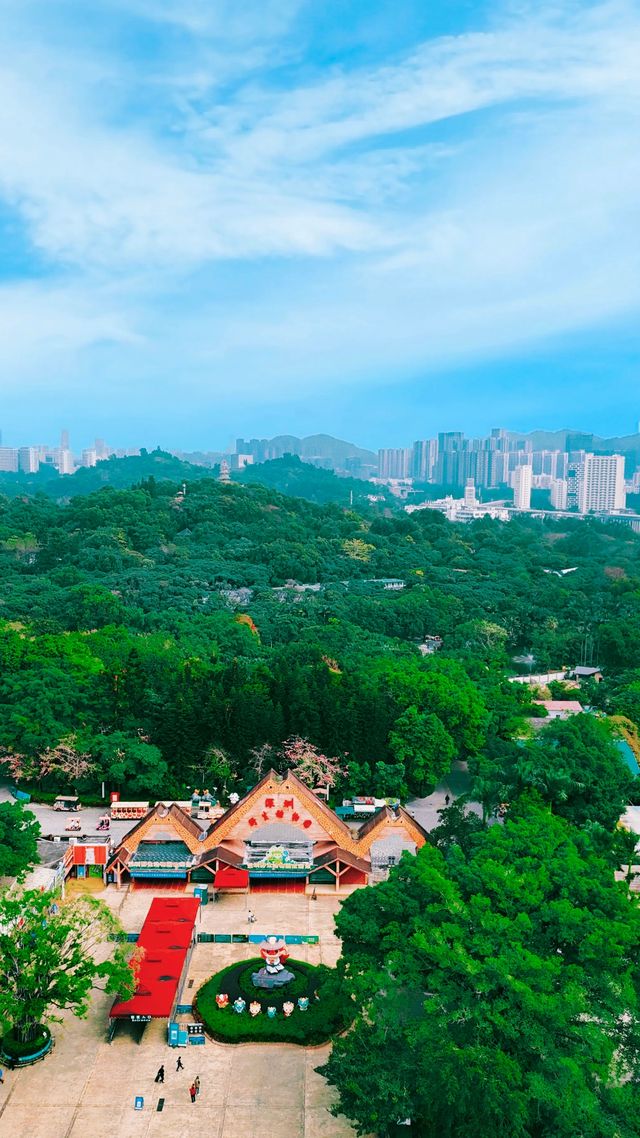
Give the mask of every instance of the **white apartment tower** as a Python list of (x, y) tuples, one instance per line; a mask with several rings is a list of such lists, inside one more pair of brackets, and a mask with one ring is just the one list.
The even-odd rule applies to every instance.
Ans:
[(512, 477), (514, 493), (514, 508), (520, 510), (529, 510), (531, 506), (532, 474), (532, 465), (519, 465), (514, 471)]
[(584, 456), (578, 490), (578, 508), (580, 513), (588, 513), (592, 511), (613, 511), (624, 510), (626, 503), (624, 472), (625, 460), (623, 455), (597, 455), (587, 452)]

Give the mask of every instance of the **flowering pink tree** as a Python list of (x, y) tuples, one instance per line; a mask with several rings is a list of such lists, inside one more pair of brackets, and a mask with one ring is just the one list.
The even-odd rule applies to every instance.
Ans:
[(49, 748), (39, 755), (40, 765), (40, 776), (42, 777), (55, 771), (62, 773), (69, 781), (74, 782), (91, 772), (94, 767), (90, 754), (77, 749), (77, 738), (73, 735), (66, 736), (53, 748)]
[(92, 771), (94, 766), (90, 754), (77, 749), (77, 739), (73, 734), (60, 740), (56, 747), (48, 748), (33, 758), (6, 748), (0, 751), (0, 763), (6, 767), (14, 779), (32, 782), (39, 780), (55, 772), (61, 772), (69, 781), (74, 782)]
[(339, 759), (325, 755), (309, 741), (299, 736), (292, 736), (282, 744), (281, 753), (289, 769), (303, 782), (311, 788), (320, 787), (332, 788), (340, 777), (348, 774)]
[(31, 780), (38, 777), (39, 767), (39, 762), (12, 750), (3, 748), (0, 754), (0, 763), (7, 768), (13, 779), (18, 780), (26, 779)]

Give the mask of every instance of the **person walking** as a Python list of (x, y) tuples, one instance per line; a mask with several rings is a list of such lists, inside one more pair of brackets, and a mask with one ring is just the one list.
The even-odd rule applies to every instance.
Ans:
[(251, 909), (248, 910), (248, 915), (247, 920), (249, 924), (255, 923), (256, 919), (255, 915)]
[(450, 802), (450, 798), (449, 794), (445, 794), (445, 800), (444, 798), (445, 804), (445, 806), (448, 807)]
[(159, 1068), (155, 1078), (155, 1083), (164, 1083), (164, 1079), (165, 1073), (164, 1065), (161, 1065)]
[(199, 1096), (200, 1092), (200, 1077), (198, 1076), (197, 1075), (194, 1081), (194, 1085), (196, 1089), (196, 1096)]
[(176, 1072), (183, 1070), (184, 1068), (180, 1055), (177, 1060), (176, 1067)]
[(194, 1103), (196, 1102), (197, 1090), (195, 1082), (190, 1085), (189, 1092), (191, 1098), (191, 1102)]

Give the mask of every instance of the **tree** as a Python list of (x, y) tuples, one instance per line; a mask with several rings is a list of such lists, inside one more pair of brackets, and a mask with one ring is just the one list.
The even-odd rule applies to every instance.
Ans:
[(33, 813), (24, 809), (21, 803), (0, 803), (0, 877), (15, 877), (20, 880), (28, 869), (38, 860), (37, 839), (40, 832), (40, 827)]
[(324, 786), (330, 788), (334, 787), (337, 780), (347, 773), (339, 760), (325, 755), (309, 741), (295, 735), (284, 742), (281, 749), (282, 757), (288, 768), (303, 782), (310, 787)]
[(49, 748), (40, 755), (40, 778), (54, 772), (60, 772), (68, 781), (74, 785), (92, 771), (93, 765), (90, 754), (77, 749), (78, 738), (72, 734), (60, 740), (55, 747)]
[(420, 713), (416, 707), (409, 707), (397, 720), (389, 737), (389, 745), (393, 757), (404, 764), (409, 791), (418, 796), (430, 794), (438, 780), (449, 772), (455, 753), (455, 743), (436, 714), (429, 712)]
[[(47, 1022), (55, 1022), (60, 1011), (68, 1008), (77, 1016), (87, 1015), (92, 989), (99, 988), (107, 992), (132, 991), (135, 976), (127, 963), (128, 949), (125, 942), (118, 939), (123, 933), (118, 920), (102, 902), (88, 894), (59, 905), (51, 894), (37, 890), (27, 890), (18, 895), (6, 893), (0, 896), (0, 1027), (7, 1045), (7, 1034), (14, 1043), (25, 1045), (36, 1040)], [(104, 945), (111, 941), (108, 959), (102, 959)]]
[(640, 1125), (632, 1105), (640, 1072), (640, 985), (636, 964), (640, 943), (640, 909), (623, 884), (614, 880), (609, 860), (596, 853), (588, 838), (537, 802), (523, 800), (504, 826), (492, 826), (467, 854), (457, 845), (447, 855), (427, 845), (414, 857), (405, 857), (386, 882), (347, 897), (335, 921), (343, 944), (342, 975), (358, 1010), (353, 1030), (336, 1041), (322, 1072), (339, 1091), (338, 1109), (354, 1121), (359, 1132), (389, 1138), (399, 1120), (412, 1119), (410, 1133), (423, 1138), (602, 1138), (638, 1138)]
[(147, 738), (139, 735), (130, 736), (120, 732), (113, 733), (95, 738), (92, 743), (92, 753), (95, 757), (101, 775), (113, 785), (126, 788), (128, 794), (166, 795), (169, 771), (159, 748), (149, 743)]
[(237, 771), (229, 755), (221, 747), (211, 746), (206, 751), (201, 761), (194, 764), (193, 769), (202, 789), (214, 789), (220, 793), (226, 794), (229, 782), (237, 777)]
[(633, 790), (634, 780), (613, 741), (610, 729), (606, 722), (584, 713), (564, 721), (556, 720), (544, 726), (533, 741), (522, 747), (510, 749), (495, 765), (494, 775), (502, 787), (503, 800), (511, 802), (528, 789), (535, 790), (552, 808), (554, 812), (579, 826), (595, 823), (608, 831), (612, 830), (626, 806)]

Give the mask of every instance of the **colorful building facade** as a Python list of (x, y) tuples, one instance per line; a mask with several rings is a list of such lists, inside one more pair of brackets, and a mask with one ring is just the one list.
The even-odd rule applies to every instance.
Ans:
[(368, 883), (373, 870), (395, 863), (404, 849), (414, 852), (428, 840), (424, 829), (401, 807), (383, 807), (362, 825), (350, 826), (291, 772), (281, 776), (271, 770), (253, 789), (212, 824), (204, 829), (179, 806), (156, 805), (125, 837), (108, 862), (108, 879), (120, 884), (204, 883), (221, 890), (311, 892), (315, 890), (345, 892)]

